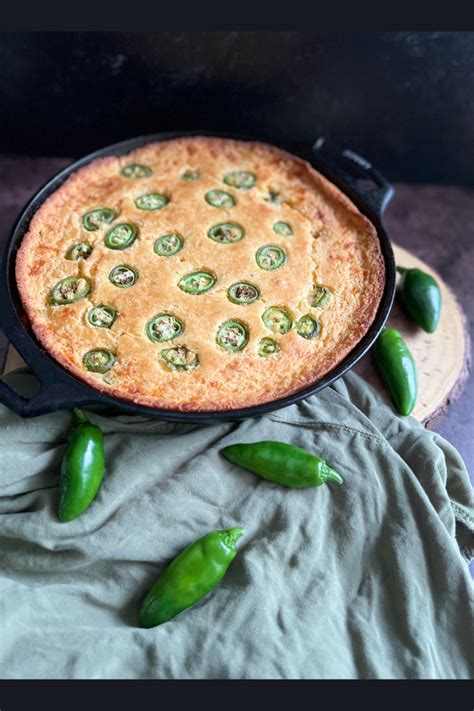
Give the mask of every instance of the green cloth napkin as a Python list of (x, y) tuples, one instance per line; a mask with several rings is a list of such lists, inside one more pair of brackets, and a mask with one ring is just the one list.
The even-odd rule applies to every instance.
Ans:
[[(414, 418), (402, 418), (363, 380), (352, 373), (306, 401), (258, 419), (204, 427), (169, 424), (138, 417), (89, 415), (105, 432), (107, 472), (96, 501), (82, 517), (66, 525), (57, 520), (58, 472), (73, 414), (66, 411), (24, 420), (2, 407), (0, 411), (1, 484), (0, 671), (1, 678), (291, 678), (469, 678), (473, 676), (472, 635), (473, 589), (466, 560), (473, 555), (473, 494), (464, 464), (456, 450), (439, 435), (425, 430)], [(202, 601), (163, 626), (143, 631), (136, 624), (141, 600), (162, 570), (186, 545), (209, 531), (239, 525), (245, 528), (237, 556), (220, 585)], [(343, 486), (327, 485), (317, 489), (288, 490), (233, 466), (218, 453), (225, 444), (273, 439), (294, 443), (324, 457), (345, 479)], [(19, 372), (6, 378), (19, 389), (33, 386), (33, 376)]]

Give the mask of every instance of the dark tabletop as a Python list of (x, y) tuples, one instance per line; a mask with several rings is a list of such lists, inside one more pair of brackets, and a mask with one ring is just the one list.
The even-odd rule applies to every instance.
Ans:
[[(466, 315), (472, 332), (474, 312), (474, 189), (444, 186), (397, 183), (395, 187), (395, 195), (387, 209), (384, 222), (391, 239), (428, 263), (437, 270), (454, 292)], [(19, 211), (31, 196), (45, 181), (70, 163), (71, 159), (49, 158), (0, 157), (0, 244), (3, 244)], [(474, 482), (474, 379), (470, 377), (460, 398), (450, 406), (447, 413), (434, 429), (449, 440), (460, 451)], [(0, 363), (3, 363), (7, 344), (4, 336), (0, 333)]]

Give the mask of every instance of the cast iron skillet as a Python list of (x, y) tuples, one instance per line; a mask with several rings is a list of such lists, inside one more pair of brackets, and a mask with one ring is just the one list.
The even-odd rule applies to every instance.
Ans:
[(252, 407), (229, 411), (209, 412), (182, 412), (154, 408), (132, 403), (106, 395), (81, 381), (63, 369), (42, 347), (33, 334), (20, 299), (15, 280), (15, 262), (16, 252), (34, 214), (51, 193), (58, 189), (72, 173), (99, 157), (125, 154), (148, 143), (192, 135), (206, 135), (245, 140), (257, 140), (239, 136), (199, 131), (184, 132), (162, 133), (133, 138), (101, 149), (79, 160), (55, 176), (37, 192), (22, 211), (13, 227), (5, 249), (0, 275), (0, 326), (9, 340), (32, 370), (42, 385), (39, 390), (31, 399), (24, 398), (0, 379), (0, 401), (22, 417), (31, 417), (54, 411), (85, 405), (100, 405), (130, 413), (171, 421), (205, 424), (220, 421), (238, 420), (267, 413), (297, 402), (314, 394), (333, 382), (353, 366), (372, 346), (384, 325), (392, 305), (395, 291), (395, 265), (392, 249), (381, 220), (383, 211), (393, 193), (391, 185), (369, 162), (349, 149), (332, 149), (327, 147), (324, 138), (319, 138), (312, 147), (311, 164), (341, 189), (371, 221), (377, 230), (385, 263), (386, 279), (383, 295), (376, 317), (368, 332), (344, 360), (320, 380), (290, 396)]

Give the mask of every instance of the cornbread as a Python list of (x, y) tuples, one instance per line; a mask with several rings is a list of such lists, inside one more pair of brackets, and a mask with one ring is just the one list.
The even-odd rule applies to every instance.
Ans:
[(191, 137), (151, 143), (124, 156), (98, 158), (76, 172), (38, 209), (22, 242), (16, 259), (16, 277), (21, 297), (36, 338), (61, 366), (92, 386), (117, 398), (158, 408), (183, 411), (221, 411), (247, 407), (281, 398), (311, 385), (340, 363), (364, 336), (375, 317), (384, 286), (384, 265), (375, 228), (342, 192), (307, 163), (279, 149), (261, 143), (202, 137)]

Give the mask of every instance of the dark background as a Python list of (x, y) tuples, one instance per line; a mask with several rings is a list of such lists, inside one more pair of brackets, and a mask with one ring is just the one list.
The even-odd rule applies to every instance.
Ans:
[(392, 180), (474, 186), (474, 32), (238, 32), (78, 33), (0, 33), (0, 153), (78, 157), (99, 147), (136, 135), (176, 129), (206, 129), (244, 133), (280, 144), (291, 150), (305, 152), (317, 136), (323, 135), (350, 146), (370, 159)]

